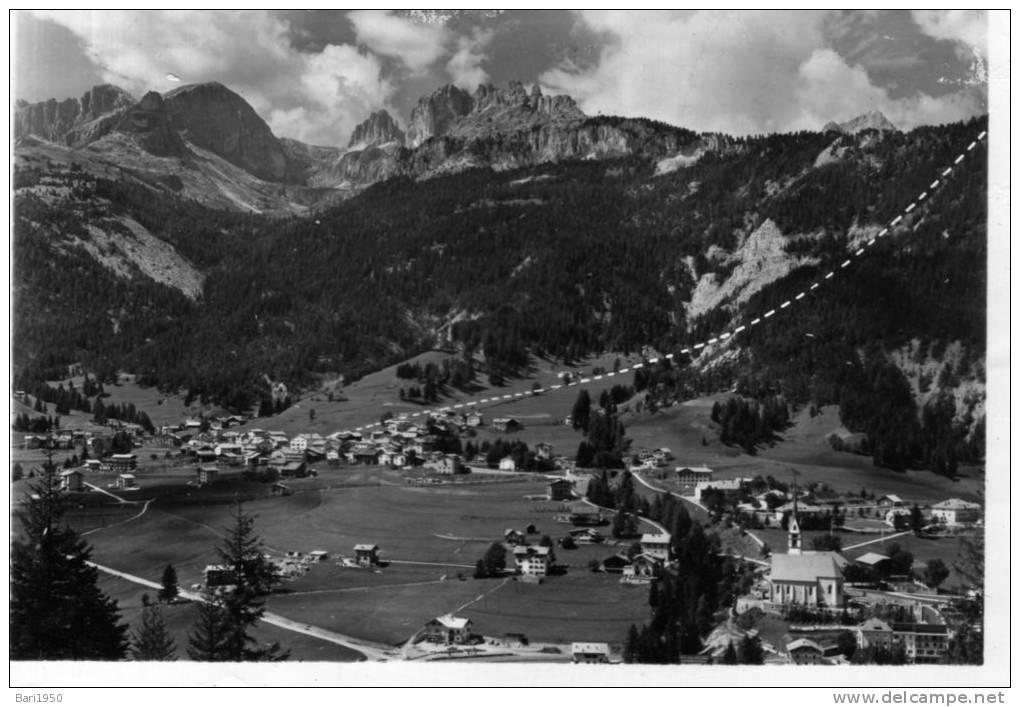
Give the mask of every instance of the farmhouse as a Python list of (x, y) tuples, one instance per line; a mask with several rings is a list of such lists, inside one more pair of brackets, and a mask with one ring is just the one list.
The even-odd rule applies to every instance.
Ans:
[(72, 469), (61, 472), (60, 477), (60, 486), (61, 490), (71, 492), (78, 492), (83, 490), (83, 473), (78, 470)]
[(520, 431), (524, 426), (516, 419), (511, 417), (512, 418), (495, 418), (492, 423), (492, 427), (493, 431), (509, 433)]
[(537, 459), (548, 460), (553, 458), (553, 447), (551, 444), (544, 442), (540, 442), (535, 445), (534, 449), (535, 455)]
[(599, 508), (585, 503), (575, 503), (570, 506), (568, 520), (575, 525), (580, 525), (595, 526), (604, 524), (604, 518)]
[(887, 494), (878, 499), (877, 504), (878, 508), (884, 508), (901, 507), (905, 505), (901, 498), (896, 495), (891, 494)]
[(466, 426), (471, 427), (479, 427), (484, 425), (484, 417), (481, 413), (473, 412), (468, 414), (465, 418), (465, 422)]
[(608, 663), (610, 653), (608, 643), (586, 643), (574, 642), (571, 647), (572, 661), (575, 663)]
[(446, 614), (435, 618), (426, 623), (424, 629), (425, 641), (444, 643), (448, 645), (453, 644), (464, 644), (470, 637), (472, 623), (470, 619), (462, 617), (456, 617), (450, 614)]
[(503, 471), (516, 471), (516, 463), (512, 456), (506, 456), (499, 461), (499, 469)]
[(548, 497), (550, 501), (570, 500), (573, 496), (573, 482), (566, 479), (555, 479), (548, 484)]
[(518, 573), (524, 576), (539, 577), (547, 576), (552, 557), (551, 548), (545, 546), (529, 545), (517, 545), (513, 552)]
[(379, 564), (378, 552), (380, 547), (374, 544), (359, 544), (354, 546), (355, 560), (358, 565), (364, 567), (371, 567)]
[(860, 649), (875, 648), (890, 649), (893, 644), (893, 634), (891, 626), (886, 622), (877, 618), (870, 618), (857, 627), (855, 632), (858, 646)]
[(603, 542), (605, 538), (603, 535), (593, 528), (588, 527), (582, 529), (570, 531), (569, 535), (579, 544), (595, 544)]
[(624, 554), (618, 553), (603, 560), (600, 566), (600, 570), (607, 573), (614, 573), (618, 574), (624, 572), (626, 568), (630, 567), (632, 561)]
[(955, 526), (974, 523), (980, 520), (981, 512), (981, 506), (976, 503), (967, 502), (957, 498), (953, 498), (936, 504), (931, 507), (931, 516), (934, 521), (939, 522), (947, 526)]
[(643, 534), (640, 541), (643, 553), (664, 563), (669, 561), (671, 536), (666, 532), (661, 534)]

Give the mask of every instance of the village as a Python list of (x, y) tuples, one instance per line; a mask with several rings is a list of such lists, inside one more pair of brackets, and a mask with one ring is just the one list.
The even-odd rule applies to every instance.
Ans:
[[(575, 462), (541, 441), (526, 453), (500, 454), (497, 444), (460, 444), (481, 429), (510, 436), (523, 430), (523, 421), (507, 415), (487, 421), (482, 411), (441, 410), (414, 421), (406, 413), (327, 435), (263, 430), (237, 415), (191, 417), (148, 433), (139, 426), (107, 421), (108, 434), (71, 429), (45, 435), (24, 435), (22, 449), (81, 451), (80, 463), (60, 470), (60, 486), (70, 494), (104, 493), (125, 503), (138, 503), (158, 471), (173, 467), (175, 485), (201, 495), (235, 479), (259, 484), (268, 502), (313, 488), (310, 484), (355, 473), (386, 474), (412, 490), (528, 487), (520, 496), (546, 521), (501, 529), (489, 537), (469, 537), (476, 547), (502, 548), (500, 563), (487, 574), (480, 559), (472, 574), (470, 562), (440, 580), (468, 582), (489, 578), (554, 592), (559, 582), (605, 577), (636, 597), (678, 567), (669, 530), (644, 515), (625, 533), (613, 521), (621, 512), (594, 504), (585, 493), (597, 470), (576, 468)], [(727, 651), (750, 638), (761, 642), (764, 663), (847, 664), (853, 651), (891, 662), (939, 662), (945, 659), (955, 630), (962, 622), (957, 603), (968, 596), (938, 590), (950, 558), (915, 563), (902, 544), (954, 540), (982, 531), (982, 506), (954, 497), (934, 503), (879, 493), (839, 494), (816, 483), (800, 485), (758, 475), (722, 478), (707, 466), (681, 466), (668, 448), (640, 448), (627, 456), (627, 469), (613, 472), (616, 484), (628, 474), (646, 503), (671, 495), (723, 537), (722, 551), (744, 567), (746, 590), (706, 637), (697, 662), (727, 662)], [(621, 636), (587, 634), (574, 641), (544, 640), (522, 630), (492, 631), (483, 618), (452, 611), (424, 620), (410, 638), (398, 644), (401, 659), (517, 659), (616, 663), (624, 660)], [(331, 572), (390, 576), (401, 564), (380, 539), (367, 534), (348, 546), (281, 548), (268, 555), (287, 587)], [(209, 592), (231, 584), (230, 572), (210, 562), (190, 589)], [(113, 436), (130, 439), (132, 450), (109, 453)], [(441, 537), (458, 538), (454, 527)]]

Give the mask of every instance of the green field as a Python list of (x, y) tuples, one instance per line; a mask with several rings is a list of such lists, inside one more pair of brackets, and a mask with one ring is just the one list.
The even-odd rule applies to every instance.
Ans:
[[(174, 564), (183, 587), (201, 582), (204, 567), (217, 561), (214, 550), (230, 521), (232, 495), (250, 498), (244, 508), (257, 517), (255, 528), (272, 554), (326, 550), (331, 556), (300, 577), (283, 583), (267, 601), (267, 609), (293, 620), (366, 639), (395, 644), (408, 640), (430, 617), (459, 610), (474, 619), (476, 631), (489, 636), (522, 631), (535, 641), (601, 640), (619, 642), (630, 623), (647, 619), (647, 588), (620, 586), (617, 577), (592, 573), (587, 565), (624, 549), (632, 540), (555, 550), (567, 573), (536, 585), (500, 580), (474, 580), (474, 562), (509, 528), (537, 527), (532, 543), (544, 533), (559, 539), (572, 527), (552, 519), (565, 505), (559, 502), (525, 500), (525, 495), (542, 493), (546, 483), (541, 477), (520, 481), (424, 487), (395, 485), (396, 471), (358, 469), (360, 484), (345, 484), (353, 474), (344, 469), (331, 469), (314, 479), (296, 481), (294, 494), (286, 497), (255, 497), (260, 484), (240, 481), (221, 488), (170, 492), (156, 499), (142, 517), (131, 519), (141, 508), (110, 505), (76, 510), (72, 516), (93, 545), (95, 562), (157, 582), (165, 565)], [(376, 570), (338, 567), (338, 556), (352, 556), (355, 543), (378, 543), (384, 565)], [(139, 602), (145, 589), (110, 579), (125, 601)], [(294, 656), (306, 659), (319, 641), (301, 638), (302, 652)]]

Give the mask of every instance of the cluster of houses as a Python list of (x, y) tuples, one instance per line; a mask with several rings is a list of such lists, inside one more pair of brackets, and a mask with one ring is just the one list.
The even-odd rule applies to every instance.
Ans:
[[(201, 463), (233, 465), (272, 466), (284, 476), (304, 476), (307, 472), (307, 464), (320, 461), (333, 465), (342, 463), (387, 466), (393, 468), (421, 467), (440, 475), (460, 474), (469, 472), (468, 463), (477, 460), (465, 460), (459, 455), (439, 451), (439, 434), (457, 435), (469, 428), (484, 425), (484, 415), (474, 411), (464, 414), (448, 411), (419, 423), (405, 418), (395, 418), (363, 430), (342, 430), (326, 436), (316, 433), (304, 433), (291, 437), (283, 432), (256, 428), (232, 429), (230, 424), (239, 418), (204, 420), (189, 419), (174, 429), (162, 428), (156, 436), (164, 446), (178, 446)], [(491, 423), (493, 431), (514, 432), (523, 426), (514, 418), (496, 418)], [(499, 463), (500, 470), (516, 471), (514, 459), (508, 456)], [(551, 459), (552, 446), (539, 444), (535, 454)]]

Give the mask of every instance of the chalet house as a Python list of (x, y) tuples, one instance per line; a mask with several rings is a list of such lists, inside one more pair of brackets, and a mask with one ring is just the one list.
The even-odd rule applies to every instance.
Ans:
[(546, 576), (553, 558), (551, 548), (545, 546), (531, 545), (519, 545), (514, 548), (513, 554), (518, 573), (523, 576), (540, 577)]
[(83, 490), (84, 486), (83, 480), (84, 476), (82, 472), (78, 470), (73, 469), (60, 472), (60, 489), (69, 492), (79, 492)]
[(957, 498), (953, 498), (936, 504), (931, 507), (931, 514), (932, 520), (948, 526), (956, 526), (977, 523), (981, 517), (981, 506), (976, 503), (968, 502)]
[(879, 570), (883, 568), (884, 564), (888, 562), (889, 557), (875, 552), (868, 552), (854, 560), (854, 564), (871, 569)]
[(107, 461), (109, 470), (114, 473), (127, 473), (135, 470), (137, 466), (137, 458), (135, 454), (131, 453), (127, 454), (113, 454)]
[(116, 484), (117, 488), (123, 490), (138, 489), (135, 475), (130, 473), (122, 473), (117, 476)]
[(100, 460), (94, 459), (88, 459), (84, 461), (83, 468), (88, 471), (93, 472), (100, 472), (102, 464)]
[(610, 654), (608, 643), (588, 643), (574, 642), (571, 647), (572, 663), (608, 663)]
[(593, 544), (602, 543), (605, 539), (603, 535), (593, 528), (586, 528), (570, 531), (569, 535), (579, 544)]
[(469, 427), (479, 427), (484, 425), (484, 418), (483, 414), (475, 412), (466, 414), (465, 419), (465, 425)]
[(205, 485), (212, 484), (216, 479), (218, 474), (218, 470), (216, 467), (204, 466), (200, 466), (197, 470), (197, 480), (200, 485)]
[(640, 542), (643, 553), (664, 563), (668, 562), (670, 558), (670, 553), (671, 535), (667, 533), (642, 535)]
[(884, 508), (901, 507), (905, 505), (901, 498), (896, 495), (888, 494), (877, 500), (877, 506), (880, 508)]
[(304, 435), (299, 435), (290, 440), (289, 445), (291, 449), (303, 453), (308, 447), (308, 438)]
[(652, 451), (651, 456), (657, 464), (664, 464), (674, 458), (669, 448), (658, 448)]
[(586, 503), (575, 503), (570, 506), (570, 510), (568, 518), (572, 524), (582, 526), (596, 526), (604, 524), (605, 520), (600, 509)]
[(434, 618), (426, 623), (424, 629), (425, 641), (449, 644), (463, 644), (470, 638), (472, 625), (470, 618), (456, 617), (449, 614)]
[(506, 456), (499, 461), (499, 470), (506, 471), (516, 471), (516, 463), (512, 456)]
[(875, 648), (890, 649), (893, 645), (893, 634), (891, 626), (886, 622), (877, 618), (869, 618), (857, 627), (855, 631), (858, 646), (860, 649)]
[(707, 467), (677, 467), (675, 470), (677, 477), (677, 482), (683, 486), (694, 486), (700, 483), (706, 482), (710, 482), (712, 479), (713, 470)]
[(624, 572), (626, 568), (630, 567), (632, 561), (624, 554), (617, 553), (603, 560), (600, 565), (600, 570), (607, 573), (614, 573), (618, 574)]
[(510, 433), (520, 431), (524, 427), (516, 418), (495, 418), (491, 425), (493, 430), (499, 432)]
[(331, 449), (326, 452), (325, 457), (327, 464), (331, 466), (338, 466), (340, 462), (340, 456), (339, 452), (334, 449)]
[(632, 558), (631, 567), (634, 574), (637, 577), (653, 578), (657, 575), (659, 568), (663, 566), (663, 561), (659, 557), (645, 553), (640, 553)]
[(525, 534), (513, 529), (507, 529), (504, 535), (504, 542), (512, 546), (526, 544), (527, 539)]
[(392, 448), (387, 448), (380, 453), (379, 458), (379, 464), (393, 467), (400, 468), (406, 465), (406, 456), (399, 450)]
[(911, 509), (904, 507), (891, 507), (886, 511), (884, 518), (885, 523), (891, 526), (895, 526), (897, 518), (902, 517), (909, 517), (911, 514)]
[(288, 461), (277, 467), (279, 474), (283, 477), (291, 477), (302, 478), (308, 475), (308, 471), (306, 463), (303, 461)]
[(787, 643), (786, 647), (786, 651), (790, 658), (792, 663), (798, 665), (820, 665), (831, 664), (830, 660), (826, 658), (826, 649), (820, 644), (808, 638), (798, 638)]
[(364, 443), (360, 443), (352, 447), (346, 455), (348, 459), (351, 463), (367, 464), (374, 465), (379, 463), (379, 458), (380, 454), (379, 450), (372, 446)]
[(241, 445), (236, 443), (228, 443), (224, 442), (216, 445), (214, 448), (217, 457), (225, 457), (229, 455), (235, 456), (241, 454), (243, 449)]
[(233, 586), (236, 581), (234, 573), (230, 568), (223, 565), (208, 565), (204, 570), (204, 578), (205, 586), (210, 589), (220, 587)]
[(536, 458), (544, 460), (552, 459), (553, 455), (553, 447), (551, 444), (544, 442), (540, 442), (535, 445), (534, 450)]
[(275, 448), (278, 448), (289, 444), (289, 439), (283, 431), (270, 431), (267, 436), (269, 440)]
[(355, 558), (355, 562), (362, 567), (371, 567), (379, 564), (379, 559), (378, 554), (379, 550), (379, 546), (374, 544), (358, 544), (354, 546)]
[(460, 456), (455, 454), (448, 454), (436, 458), (425, 465), (434, 470), (436, 474), (447, 475), (451, 475), (465, 473), (466, 469)]
[(566, 479), (555, 479), (548, 484), (548, 497), (550, 501), (570, 500), (573, 496), (573, 482)]

